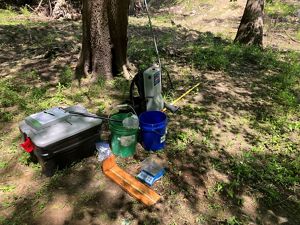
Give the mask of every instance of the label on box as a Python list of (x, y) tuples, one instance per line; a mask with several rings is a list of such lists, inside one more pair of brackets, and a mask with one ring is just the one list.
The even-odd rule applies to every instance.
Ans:
[(165, 141), (166, 137), (166, 135), (163, 135), (160, 139), (160, 143), (163, 143)]

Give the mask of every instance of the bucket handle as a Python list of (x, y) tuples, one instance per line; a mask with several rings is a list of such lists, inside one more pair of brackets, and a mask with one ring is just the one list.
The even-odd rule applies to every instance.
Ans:
[[(122, 105), (118, 105), (114, 108), (130, 108), (137, 117), (137, 114), (133, 107), (127, 104), (120, 104)], [(111, 114), (109, 114), (108, 118), (110, 118)]]
[(131, 105), (127, 104), (120, 104), (122, 105), (117, 105), (116, 108), (129, 108), (133, 111), (136, 116), (137, 116), (137, 114), (133, 107)]
[[(166, 134), (166, 131), (162, 133), (160, 133), (156, 130), (158, 129), (151, 129), (150, 131), (155, 133), (160, 136), (162, 136)], [(142, 129), (142, 128), (141, 127), (141, 129)]]

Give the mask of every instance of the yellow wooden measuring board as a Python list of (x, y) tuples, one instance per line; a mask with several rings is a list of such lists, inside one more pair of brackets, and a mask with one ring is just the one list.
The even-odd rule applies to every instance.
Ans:
[(132, 196), (147, 205), (150, 206), (156, 203), (160, 198), (160, 196), (154, 191), (149, 187), (140, 182), (132, 176), (123, 170), (116, 164), (115, 160), (115, 156), (110, 156), (109, 158), (105, 159), (102, 165), (103, 173), (112, 180), (116, 183), (124, 190)]

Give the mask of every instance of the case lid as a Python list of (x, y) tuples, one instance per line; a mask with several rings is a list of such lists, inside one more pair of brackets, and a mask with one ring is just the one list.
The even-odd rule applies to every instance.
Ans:
[(70, 137), (74, 136), (91, 128), (101, 125), (102, 121), (101, 119), (68, 114), (69, 115), (62, 120), (57, 121), (53, 124), (49, 126), (42, 128), (36, 129), (25, 122), (25, 120), (21, 122), (19, 127), (22, 133), (24, 133), (30, 138), (34, 145), (40, 148), (44, 148), (50, 145)]
[(56, 107), (33, 114), (25, 118), (25, 122), (30, 126), (36, 130), (40, 130), (55, 124), (66, 119), (69, 115), (70, 114), (62, 109), (62, 108)]

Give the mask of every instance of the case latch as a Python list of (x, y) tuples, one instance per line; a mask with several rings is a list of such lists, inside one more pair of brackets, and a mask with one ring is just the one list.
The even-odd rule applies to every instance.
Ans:
[(20, 144), (21, 146), (26, 152), (31, 153), (34, 149), (34, 145), (31, 141), (29, 137), (28, 136), (22, 144)]

